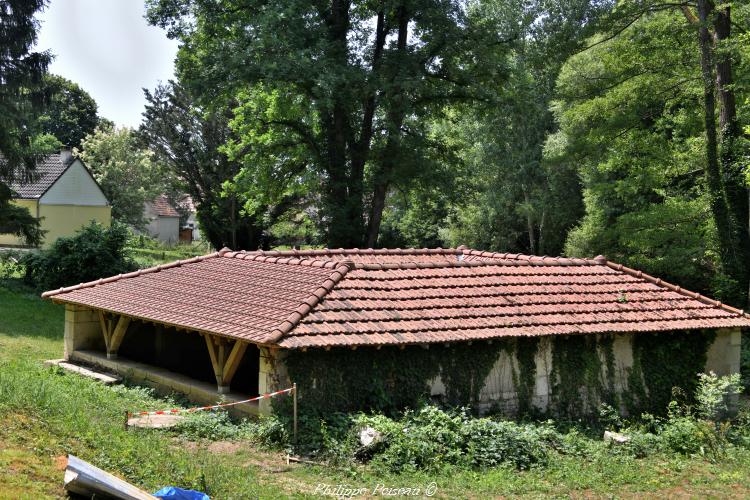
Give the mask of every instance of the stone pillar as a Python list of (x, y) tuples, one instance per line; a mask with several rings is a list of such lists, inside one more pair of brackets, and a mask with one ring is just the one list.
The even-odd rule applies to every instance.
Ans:
[[(284, 352), (279, 349), (273, 349), (265, 347), (259, 347), (259, 366), (258, 391), (260, 395), (289, 387), (290, 385), (283, 361), (284, 356)], [(270, 415), (272, 412), (272, 406), (271, 399), (264, 399), (259, 400), (259, 413), (263, 415)]]
[(740, 355), (741, 333), (739, 328), (726, 328), (717, 330), (716, 337), (714, 341), (708, 350), (705, 371), (708, 372), (712, 371), (721, 376), (740, 372)]
[(104, 350), (104, 339), (100, 325), (97, 311), (79, 305), (66, 304), (64, 334), (64, 359), (69, 360), (72, 353), (77, 350), (95, 349), (100, 350)]

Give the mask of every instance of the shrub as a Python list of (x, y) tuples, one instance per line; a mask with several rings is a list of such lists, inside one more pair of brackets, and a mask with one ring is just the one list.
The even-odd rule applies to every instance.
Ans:
[(698, 375), (699, 381), (695, 396), (696, 402), (696, 409), (699, 416), (705, 419), (713, 421), (720, 421), (726, 419), (732, 407), (733, 401), (743, 390), (740, 374), (733, 374), (719, 377), (713, 371), (708, 374), (702, 373)]
[(696, 419), (691, 416), (672, 416), (668, 420), (659, 436), (666, 451), (687, 455), (698, 454), (704, 455), (709, 451), (715, 447), (714, 431), (712, 423)]
[(382, 440), (368, 450), (375, 466), (384, 468), (392, 472), (426, 470), (434, 470), (446, 465), (480, 468), (507, 465), (522, 469), (547, 462), (549, 450), (553, 442), (562, 443), (562, 437), (548, 425), (523, 425), (508, 421), (496, 421), (486, 418), (472, 418), (464, 411), (444, 411), (432, 406), (427, 406), (416, 412), (406, 412), (401, 419), (395, 420), (380, 415), (370, 416), (361, 415), (355, 419), (355, 432), (365, 427), (371, 427), (382, 433)]
[(0, 250), (0, 279), (14, 278), (18, 278), (23, 275), (24, 267), (22, 263), (23, 256), (28, 252), (16, 250)]
[(484, 468), (505, 464), (510, 464), (519, 469), (527, 469), (536, 464), (543, 464), (547, 462), (548, 452), (547, 434), (543, 427), (527, 425), (523, 426), (507, 421), (498, 422), (487, 419), (469, 419), (463, 428), (466, 439), (468, 461), (475, 467)]
[(42, 289), (52, 289), (76, 284), (131, 271), (136, 268), (135, 263), (127, 257), (124, 249), (128, 235), (127, 227), (115, 222), (108, 228), (92, 221), (89, 225), (82, 227), (73, 237), (62, 237), (55, 241), (49, 249), (30, 252), (21, 260), (26, 267), (25, 279), (32, 285)]
[(220, 440), (227, 440), (245, 437), (249, 434), (248, 429), (242, 425), (235, 425), (230, 419), (227, 413), (223, 411), (202, 411), (189, 414), (173, 428), (174, 432), (182, 436), (195, 440), (199, 439)]
[(463, 460), (464, 436), (461, 430), (466, 418), (460, 413), (449, 413), (432, 406), (427, 406), (416, 412), (407, 412), (401, 420), (398, 428), (392, 429), (388, 438), (388, 446), (378, 458), (379, 462), (391, 471), (396, 472), (403, 469), (412, 470), (433, 470), (445, 464), (460, 464)]
[(188, 414), (179, 424), (172, 428), (174, 432), (189, 439), (228, 440), (248, 440), (267, 448), (278, 448), (288, 443), (288, 435), (282, 423), (275, 416), (263, 417), (256, 419), (244, 419), (238, 422), (233, 422), (226, 411), (202, 411)]

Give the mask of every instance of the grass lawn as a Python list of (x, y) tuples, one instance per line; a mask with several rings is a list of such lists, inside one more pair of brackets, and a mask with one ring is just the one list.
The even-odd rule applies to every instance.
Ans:
[(41, 365), (43, 360), (62, 356), (63, 308), (44, 301), (20, 287), (0, 288), (0, 498), (54, 498), (62, 496), (63, 458), (71, 452), (152, 492), (166, 485), (200, 489), (217, 498), (252, 498), (313, 497), (322, 492), (321, 482), (333, 489), (340, 484), (356, 489), (425, 487), (434, 481), (438, 498), (481, 498), (502, 496), (555, 497), (664, 497), (750, 497), (750, 451), (735, 448), (717, 465), (698, 457), (652, 457), (640, 459), (603, 452), (584, 456), (555, 456), (547, 467), (523, 472), (502, 468), (485, 471), (445, 470), (439, 475), (378, 475), (364, 467), (344, 470), (302, 465), (286, 465), (283, 454), (261, 450), (245, 442), (193, 441), (161, 431), (123, 430), (122, 420), (125, 410), (156, 409), (170, 403), (139, 387), (109, 387)]

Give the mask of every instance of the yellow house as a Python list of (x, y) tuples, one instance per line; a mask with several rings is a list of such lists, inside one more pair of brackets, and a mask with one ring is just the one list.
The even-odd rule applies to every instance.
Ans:
[[(41, 219), (41, 227), (45, 232), (43, 246), (49, 246), (59, 237), (73, 235), (79, 228), (93, 220), (107, 226), (111, 224), (111, 208), (106, 197), (88, 169), (80, 159), (72, 157), (70, 150), (64, 150), (59, 153), (47, 156), (37, 165), (35, 179), (26, 183), (15, 183), (10, 186), (16, 196), (13, 201), (16, 205), (27, 208), (32, 215)], [(21, 246), (25, 243), (13, 234), (0, 234), (0, 245)]]

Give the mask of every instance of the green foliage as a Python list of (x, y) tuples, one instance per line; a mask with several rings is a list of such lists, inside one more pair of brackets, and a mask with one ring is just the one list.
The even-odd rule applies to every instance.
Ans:
[[(446, 348), (423, 349), (419, 347), (408, 347), (402, 351), (396, 348), (385, 348), (375, 351), (367, 349), (350, 350), (340, 349), (322, 350), (318, 349), (305, 352), (291, 351), (285, 359), (289, 377), (298, 383), (300, 413), (315, 419), (331, 413), (357, 411), (365, 408), (388, 414), (394, 414), (407, 407), (415, 408), (430, 397), (428, 381), (441, 372), (436, 353)], [(279, 399), (273, 403), (284, 404), (287, 400)]]
[(540, 341), (538, 337), (520, 337), (515, 340), (515, 354), (518, 364), (518, 370), (514, 372), (514, 384), (518, 398), (518, 414), (522, 416), (533, 413), (532, 400), (536, 385), (536, 357)]
[(311, 187), (310, 197), (319, 200), (318, 209), (329, 247), (376, 246), (381, 219), (389, 191), (409, 188), (416, 179), (429, 179), (443, 148), (430, 137), (430, 117), (440, 116), (450, 104), (478, 98), (492, 99), (498, 82), (504, 79), (504, 58), (515, 31), (510, 21), (499, 16), (485, 16), (480, 5), (425, 0), (403, 3), (338, 2), (315, 4), (301, 0), (282, 5), (225, 0), (215, 5), (192, 0), (153, 0), (148, 3), (148, 20), (165, 28), (184, 45), (178, 56), (178, 74), (204, 102), (239, 102), (232, 127), (238, 136), (226, 148), (231, 158), (243, 162), (243, 171), (234, 183), (236, 191), (249, 193), (245, 208), (252, 214), (260, 195), (261, 207), (280, 204), (280, 196)]
[[(592, 415), (601, 402), (613, 404), (614, 389), (612, 380), (605, 378), (607, 367), (602, 361), (599, 349), (600, 344), (605, 351), (605, 359), (612, 359), (612, 338), (601, 342), (596, 336), (586, 335), (575, 335), (571, 336), (553, 336), (552, 340), (551, 405), (553, 414), (569, 418), (578, 418)], [(608, 339), (606, 335), (600, 338)]]
[(48, 75), (44, 78), (43, 85), (44, 91), (50, 96), (44, 112), (38, 119), (39, 125), (44, 132), (53, 136), (64, 146), (68, 148), (80, 148), (83, 139), (88, 135), (93, 133), (99, 122), (96, 102), (90, 95), (77, 84), (57, 75)]
[(243, 200), (234, 190), (224, 190), (224, 186), (232, 181), (240, 172), (242, 164), (229, 158), (221, 151), (230, 137), (229, 122), (231, 118), (230, 105), (214, 102), (208, 109), (198, 104), (195, 95), (182, 84), (170, 81), (168, 85), (160, 85), (152, 92), (144, 90), (147, 103), (142, 124), (138, 131), (139, 142), (148, 147), (168, 174), (169, 180), (165, 189), (173, 193), (190, 195), (196, 208), (196, 214), (202, 233), (216, 249), (227, 247), (237, 250), (254, 250), (267, 245), (264, 230), (275, 223), (279, 214), (286, 210), (272, 207), (257, 215), (244, 209)]
[(695, 374), (702, 372), (706, 364), (708, 348), (714, 340), (716, 333), (711, 330), (682, 332), (662, 332), (657, 335), (648, 333), (635, 335), (633, 341), (633, 355), (634, 363), (628, 377), (628, 390), (625, 403), (630, 414), (638, 414), (643, 411), (666, 408), (673, 396), (673, 387), (680, 387), (688, 401), (692, 401), (699, 381)]
[(21, 238), (26, 245), (33, 246), (38, 246), (41, 242), (45, 231), (41, 230), (40, 221), (29, 212), (28, 208), (15, 205), (11, 201), (13, 194), (6, 184), (0, 182), (0, 234), (12, 234)]
[(144, 202), (150, 201), (165, 191), (165, 180), (161, 166), (154, 161), (153, 154), (139, 146), (133, 130), (127, 128), (115, 129), (98, 128), (93, 134), (86, 137), (82, 143), (83, 150), (76, 153), (84, 161), (103, 190), (112, 207), (112, 217), (121, 222), (142, 229), (146, 222), (144, 218)]
[(287, 443), (288, 435), (284, 426), (278, 418), (273, 416), (266, 416), (255, 419), (243, 419), (238, 422), (232, 420), (226, 411), (204, 411), (187, 414), (183, 420), (169, 430), (179, 436), (192, 440), (250, 441), (266, 448), (277, 448), (282, 447)]
[(371, 450), (373, 466), (394, 472), (400, 471), (439, 470), (448, 465), (455, 465), (482, 469), (504, 465), (522, 469), (547, 463), (551, 440), (559, 440), (558, 434), (548, 426), (520, 425), (512, 422), (472, 418), (464, 411), (447, 412), (432, 406), (427, 406), (419, 410), (407, 412), (398, 421), (379, 416), (361, 415), (354, 419), (353, 430), (371, 427), (383, 435), (375, 450)]
[(0, 152), (2, 156), (0, 163), (0, 181), (6, 183), (12, 181), (15, 176), (23, 177), (35, 165), (34, 151), (31, 147), (35, 135), (39, 133), (34, 116), (43, 105), (44, 95), (41, 84), (52, 55), (46, 52), (32, 52), (37, 36), (38, 25), (34, 16), (47, 5), (47, 0), (1, 0), (0, 5), (0, 75), (4, 75), (0, 81)]
[(125, 247), (128, 235), (127, 227), (115, 222), (109, 229), (92, 221), (89, 225), (83, 227), (73, 236), (59, 238), (50, 248), (27, 253), (22, 259), (22, 263), (26, 268), (26, 281), (40, 289), (52, 289), (76, 284), (135, 270), (135, 264), (126, 256)]
[(37, 154), (47, 151), (45, 141), (34, 118), (44, 103), (44, 94), (41, 83), (51, 58), (49, 53), (31, 52), (36, 40), (38, 25), (34, 18), (35, 14), (46, 6), (47, 0), (0, 0), (0, 142), (0, 234), (9, 233), (22, 237), (28, 245), (36, 246), (42, 237), (39, 227), (39, 221), (26, 210), (11, 204), (12, 194), (9, 189), (11, 182), (26, 180), (32, 173), (38, 159)]
[(736, 405), (736, 398), (742, 391), (741, 378), (739, 373), (719, 377), (713, 372), (707, 373), (698, 373), (699, 381), (695, 392), (696, 412), (698, 416), (704, 419), (712, 421), (718, 421), (726, 419), (733, 405)]
[[(561, 129), (558, 134), (564, 156), (577, 164), (584, 188), (585, 216), (567, 238), (565, 253), (576, 256), (602, 255), (695, 290), (711, 292), (724, 300), (744, 305), (742, 298), (747, 292), (746, 279), (728, 265), (725, 250), (728, 244), (725, 220), (717, 215), (716, 207), (732, 200), (715, 190), (727, 189), (734, 182), (727, 166), (724, 179), (712, 184), (710, 158), (716, 154), (706, 136), (706, 119), (714, 124), (713, 110), (705, 110), (704, 92), (696, 30), (699, 24), (687, 22), (683, 9), (664, 5), (647, 14), (639, 2), (619, 3), (599, 34), (587, 41), (590, 48), (567, 59), (557, 81), (558, 99), (553, 108)], [(736, 64), (738, 80), (745, 81), (746, 66), (737, 51), (725, 54)], [(737, 99), (742, 99), (748, 88), (745, 84), (731, 87)], [(747, 12), (732, 10), (732, 15), (742, 20)], [(727, 39), (727, 46), (738, 42)]]
[(23, 276), (26, 267), (21, 262), (24, 254), (22, 251), (6, 250), (2, 250), (0, 253), (0, 280), (19, 278)]

